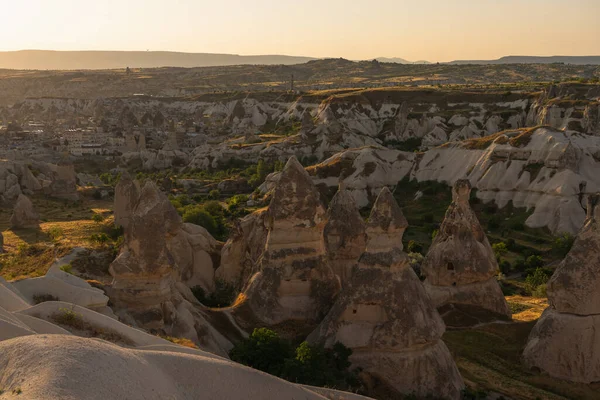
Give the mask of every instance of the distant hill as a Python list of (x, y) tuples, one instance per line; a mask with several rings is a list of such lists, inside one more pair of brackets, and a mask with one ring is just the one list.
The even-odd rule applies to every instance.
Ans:
[(305, 63), (315, 58), (278, 55), (267, 55), (245, 56), (228, 54), (190, 53), (159, 51), (59, 51), (33, 50), (24, 50), (22, 51), (0, 52), (0, 69), (66, 70), (85, 69), (113, 69), (129, 67), (134, 68), (183, 67), (225, 66), (232, 65), (251, 65), (255, 64), (268, 65), (289, 65)]
[(389, 63), (410, 64), (431, 64), (430, 62), (422, 60), (418, 61), (414, 61), (414, 62), (406, 60), (402, 58), (392, 57), (394, 58), (378, 57), (380, 58), (375, 58), (380, 62)]
[(507, 56), (494, 60), (458, 60), (450, 62), (450, 64), (543, 64), (560, 63), (580, 65), (600, 65), (600, 56), (550, 56), (546, 57), (540, 56)]

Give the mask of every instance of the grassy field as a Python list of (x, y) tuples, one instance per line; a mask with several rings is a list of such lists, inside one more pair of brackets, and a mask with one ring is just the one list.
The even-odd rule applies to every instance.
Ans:
[[(4, 237), (4, 247), (5, 253), (0, 255), (0, 275), (8, 280), (20, 279), (44, 275), (56, 258), (66, 255), (75, 247), (100, 248), (100, 244), (91, 239), (93, 234), (101, 234), (106, 228), (112, 224), (112, 201), (104, 200), (97, 200), (85, 198), (78, 202), (54, 199), (40, 196), (30, 198), (41, 217), (40, 229), (23, 229), (11, 230), (9, 221), (13, 210), (5, 207), (0, 209), (0, 228)], [(92, 220), (93, 215), (101, 215), (104, 221), (96, 221)]]

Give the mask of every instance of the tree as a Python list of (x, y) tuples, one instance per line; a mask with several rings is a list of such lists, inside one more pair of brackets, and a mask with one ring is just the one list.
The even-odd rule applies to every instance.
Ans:
[(508, 249), (505, 243), (504, 242), (500, 242), (493, 245), (492, 244), (492, 248), (494, 252), (496, 259), (499, 261), (501, 257), (507, 253)]
[(195, 207), (190, 207), (186, 208), (182, 217), (183, 222), (202, 226), (210, 233), (214, 235), (217, 231), (217, 224), (213, 216), (201, 207), (197, 206)]

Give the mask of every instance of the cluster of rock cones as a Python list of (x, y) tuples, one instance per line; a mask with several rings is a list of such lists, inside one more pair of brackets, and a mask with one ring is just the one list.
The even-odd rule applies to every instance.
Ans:
[[(453, 187), (453, 201), (422, 265), (425, 281), (420, 281), (403, 250), (402, 238), (408, 223), (390, 190), (384, 186), (375, 202), (367, 222), (363, 219), (351, 194), (341, 186), (326, 210), (312, 179), (293, 156), (286, 165), (272, 195), (271, 205), (240, 220), (230, 239), (222, 248), (206, 231), (182, 222), (164, 194), (151, 182), (143, 186), (126, 178), (117, 187), (115, 211), (116, 222), (125, 228), (125, 246), (109, 270), (115, 279), (108, 291), (115, 313), (132, 325), (190, 338), (212, 352), (225, 356), (235, 341), (257, 327), (269, 327), (285, 335), (305, 338), (309, 343), (332, 347), (337, 341), (352, 349), (351, 363), (398, 393), (449, 399), (459, 399), (464, 383), (452, 356), (441, 338), (446, 328), (445, 319), (454, 314), (479, 316), (484, 314), (496, 319), (510, 319), (511, 314), (495, 277), (499, 268), (492, 248), (469, 203), (471, 188), (467, 180), (458, 180)], [(600, 365), (597, 354), (599, 314), (597, 292), (600, 276), (590, 261), (590, 251), (596, 258), (600, 244), (597, 237), (596, 197), (591, 197), (587, 222), (573, 248), (549, 284), (550, 307), (533, 331), (524, 355), (526, 362), (555, 376), (588, 383), (600, 379)], [(190, 289), (199, 285), (209, 293), (218, 279), (237, 288), (240, 294), (232, 307), (209, 310), (197, 301)]]

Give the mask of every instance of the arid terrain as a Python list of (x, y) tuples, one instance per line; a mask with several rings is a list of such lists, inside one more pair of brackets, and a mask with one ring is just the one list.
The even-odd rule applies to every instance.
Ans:
[[(597, 399), (600, 392), (600, 258), (600, 199), (600, 68), (596, 65), (546, 64), (399, 64), (328, 59), (293, 65), (62, 71), (0, 70), (0, 229), (3, 241), (0, 257), (0, 398), (173, 398), (416, 399)], [(71, 383), (93, 375), (88, 387)]]

